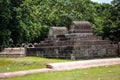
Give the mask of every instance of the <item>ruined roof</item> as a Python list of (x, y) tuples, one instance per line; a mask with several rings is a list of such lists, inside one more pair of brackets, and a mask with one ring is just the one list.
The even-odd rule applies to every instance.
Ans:
[(91, 24), (87, 21), (73, 21), (71, 25), (70, 31), (72, 32), (79, 33), (91, 33), (92, 31)]
[(74, 24), (74, 29), (90, 29), (91, 28), (91, 24), (87, 21), (73, 21), (71, 25), (71, 29)]
[(59, 35), (63, 35), (68, 33), (68, 31), (66, 27), (51, 27), (49, 30), (49, 36)]

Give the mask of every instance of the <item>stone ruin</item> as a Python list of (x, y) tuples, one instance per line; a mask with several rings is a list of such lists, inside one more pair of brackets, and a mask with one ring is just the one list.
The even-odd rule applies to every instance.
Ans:
[(117, 56), (118, 54), (118, 45), (116, 44), (110, 44), (110, 41), (106, 40), (103, 40), (100, 36), (96, 36), (93, 32), (93, 30), (90, 23), (85, 21), (73, 21), (70, 27), (70, 28), (69, 32), (66, 27), (52, 27), (50, 28), (48, 38), (46, 38), (43, 42), (42, 40), (39, 44), (33, 45), (36, 47), (32, 48), (27, 48), (26, 51), (26, 55), (29, 56), (37, 56), (51, 58), (55, 58), (72, 59), (72, 60), (81, 59), (93, 58), (102, 57), (106, 57)]
[(25, 48), (21, 47), (18, 48), (18, 47), (14, 48), (4, 48), (3, 51), (0, 52), (0, 57), (5, 58), (14, 58), (25, 57), (26, 56), (25, 53)]

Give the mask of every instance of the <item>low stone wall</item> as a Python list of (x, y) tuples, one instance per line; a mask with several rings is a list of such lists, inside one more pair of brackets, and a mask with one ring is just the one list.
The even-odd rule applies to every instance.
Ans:
[(21, 52), (22, 51), (23, 53), (24, 49), (25, 48), (21, 47), (19, 48), (4, 48), (3, 52), (8, 52), (6, 51), (10, 52), (14, 51)]
[(1, 52), (0, 53), (0, 57), (7, 58), (15, 58), (27, 56), (25, 54), (25, 48), (6, 48)]
[(117, 44), (111, 44), (109, 45), (79, 45), (78, 47), (76, 46), (54, 46), (53, 48), (53, 46), (37, 48), (27, 48), (26, 51), (27, 51), (26, 54), (28, 56), (36, 56), (43, 57), (56, 58), (71, 59), (75, 60), (76, 59), (86, 59), (90, 58), (105, 57), (110, 57), (117, 56), (118, 52), (117, 54)]
[(18, 53), (15, 54), (11, 54), (5, 53), (1, 54), (0, 52), (0, 57), (5, 58), (14, 58), (25, 57), (25, 55), (23, 54), (18, 54), (20, 53), (16, 54)]

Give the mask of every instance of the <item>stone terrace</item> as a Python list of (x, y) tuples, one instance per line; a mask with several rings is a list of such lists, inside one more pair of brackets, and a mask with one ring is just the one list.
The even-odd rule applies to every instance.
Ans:
[(81, 21), (73, 21), (70, 27), (70, 29), (71, 30), (67, 31), (67, 28), (63, 27), (54, 27), (50, 28), (48, 38), (47, 38), (43, 41), (42, 41), (38, 44), (36, 44), (34, 48), (27, 48), (27, 52), (26, 55), (29, 56), (36, 56), (45, 57), (60, 58), (76, 60), (75, 59), (91, 58), (102, 57), (106, 57), (117, 56), (118, 54), (118, 45), (116, 44), (110, 44), (110, 42), (106, 40), (101, 40), (103, 39), (99, 36), (94, 35), (93, 31), (89, 22)]

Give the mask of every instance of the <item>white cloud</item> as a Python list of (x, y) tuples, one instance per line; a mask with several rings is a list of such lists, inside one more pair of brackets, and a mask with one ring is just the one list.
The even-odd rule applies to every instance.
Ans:
[(90, 1), (101, 3), (109, 3), (113, 0), (92, 0)]

